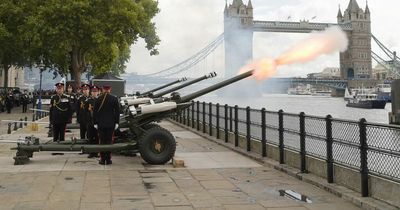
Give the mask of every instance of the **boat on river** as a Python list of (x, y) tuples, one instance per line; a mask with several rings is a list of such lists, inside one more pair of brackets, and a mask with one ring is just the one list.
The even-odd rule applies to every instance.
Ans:
[(381, 99), (378, 99), (378, 95), (376, 94), (366, 93), (368, 94), (360, 93), (350, 99), (346, 105), (348, 107), (360, 108), (371, 109), (384, 109), (386, 105), (386, 101)]

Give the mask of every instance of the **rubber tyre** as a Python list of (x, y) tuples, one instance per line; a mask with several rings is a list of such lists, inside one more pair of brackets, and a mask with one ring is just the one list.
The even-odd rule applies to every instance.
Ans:
[(175, 139), (171, 133), (167, 130), (159, 126), (155, 126), (147, 130), (145, 134), (139, 139), (139, 151), (142, 158), (148, 163), (153, 165), (157, 165), (164, 164), (170, 161), (173, 157), (175, 153), (176, 147), (176, 143)]
[(147, 123), (149, 124), (142, 125), (142, 127), (143, 129), (148, 130), (155, 127), (160, 127), (158, 124), (154, 123)]

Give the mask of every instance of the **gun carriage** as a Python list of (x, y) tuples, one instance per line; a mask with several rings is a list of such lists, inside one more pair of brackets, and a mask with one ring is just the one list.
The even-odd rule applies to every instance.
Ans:
[(124, 151), (132, 153), (140, 153), (141, 157), (149, 164), (164, 164), (172, 159), (175, 153), (176, 143), (174, 136), (167, 130), (154, 123), (178, 114), (183, 110), (187, 109), (192, 104), (192, 100), (196, 98), (246, 78), (252, 75), (254, 71), (249, 71), (184, 96), (180, 96), (178, 93), (174, 93), (169, 97), (165, 97), (161, 99), (156, 103), (144, 104), (140, 104), (129, 102), (124, 105), (124, 112), (120, 122), (120, 130), (118, 130), (114, 144), (110, 145), (92, 145), (85, 139), (74, 139), (69, 141), (55, 142), (49, 141), (45, 143), (40, 143), (39, 139), (33, 136), (27, 137), (23, 140), (16, 141), (18, 147), (10, 148), (17, 151), (14, 160), (15, 165), (25, 164), (29, 159), (33, 157), (33, 153), (42, 151), (63, 152), (72, 151), (88, 153), (97, 152), (119, 152)]

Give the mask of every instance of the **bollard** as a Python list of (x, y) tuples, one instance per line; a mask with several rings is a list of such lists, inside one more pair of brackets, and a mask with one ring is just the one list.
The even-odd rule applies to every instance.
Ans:
[(8, 124), (8, 129), (7, 134), (11, 134), (11, 125), (13, 124), (9, 123)]
[(24, 126), (27, 126), (27, 122), (28, 118), (29, 117), (25, 116), (25, 120), (23, 121), (25, 121)]
[(18, 129), (17, 124), (17, 122), (14, 122), (14, 129), (12, 130), (16, 131)]
[(32, 116), (32, 120), (34, 123), (35, 119), (35, 114), (33, 114)]
[(20, 122), (19, 128), (22, 128), (23, 126), (23, 119), (21, 117)]

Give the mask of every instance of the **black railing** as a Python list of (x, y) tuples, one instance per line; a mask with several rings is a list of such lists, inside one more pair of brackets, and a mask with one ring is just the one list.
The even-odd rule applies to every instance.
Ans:
[(248, 152), (253, 149), (251, 141), (259, 141), (261, 145), (259, 152), (262, 158), (267, 156), (266, 144), (278, 147), (280, 165), (285, 163), (285, 149), (299, 153), (299, 167), (302, 173), (307, 173), (306, 157), (313, 157), (327, 162), (326, 176), (328, 183), (334, 183), (334, 165), (341, 165), (359, 171), (361, 178), (361, 196), (368, 196), (368, 176), (373, 175), (391, 180), (400, 183), (400, 127), (396, 126), (366, 122), (366, 120), (355, 121), (338, 119), (333, 118), (329, 115), (325, 117), (310, 116), (304, 113), (296, 114), (286, 113), (281, 110), (274, 112), (261, 109), (241, 108), (237, 106), (219, 105), (203, 102), (201, 107), (200, 102), (196, 102), (196, 106), (189, 107), (187, 112), (182, 112), (179, 121), (186, 118), (196, 124), (198, 131), (201, 123), (202, 132), (213, 135), (213, 128), (216, 132), (216, 137), (220, 138), (219, 131), (224, 132), (224, 140), (228, 143), (229, 135), (233, 133), (233, 144), (238, 148), (240, 136), (246, 139), (243, 146)]

